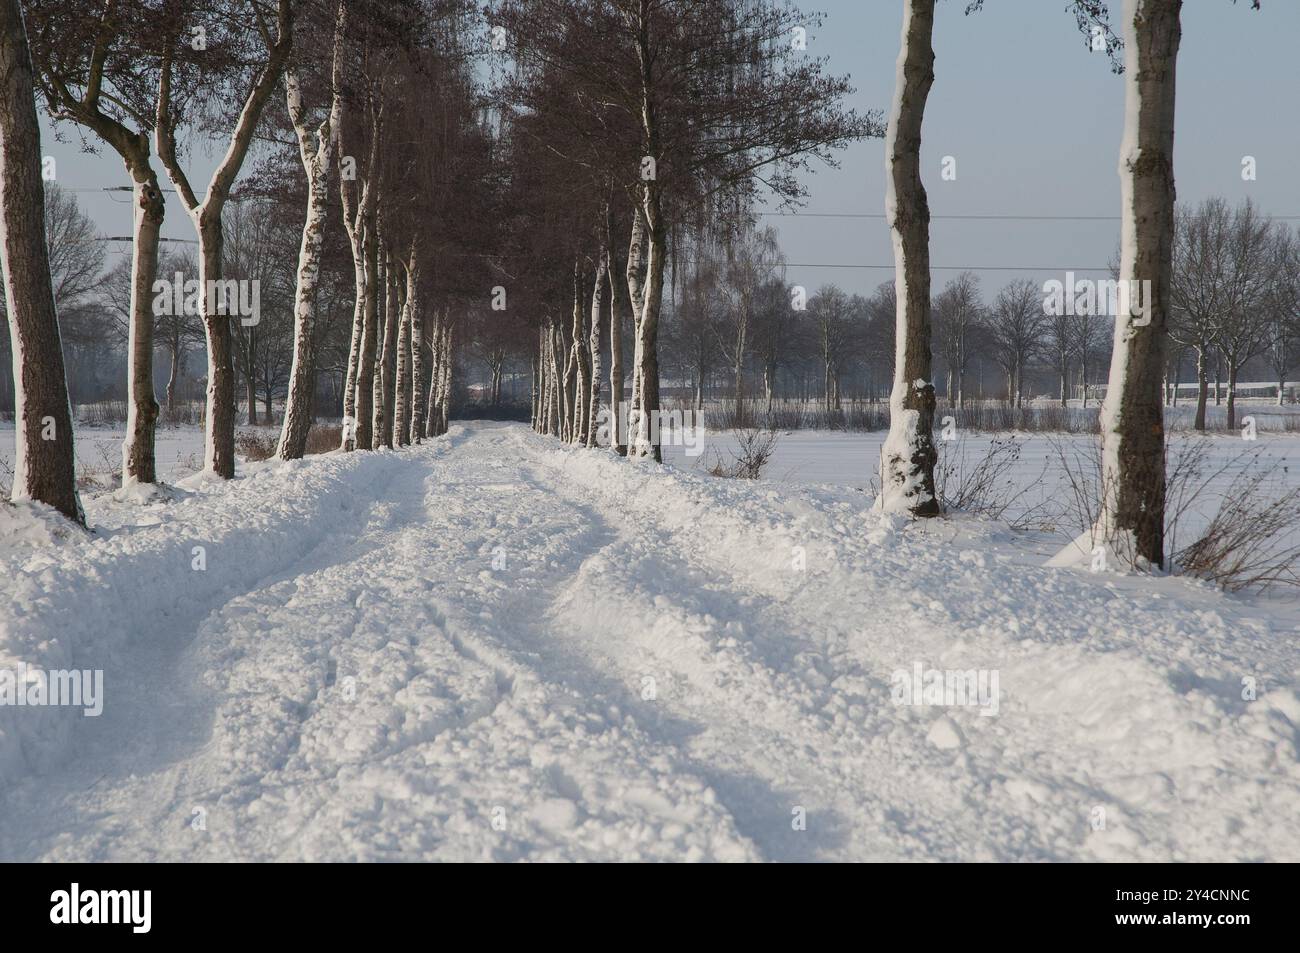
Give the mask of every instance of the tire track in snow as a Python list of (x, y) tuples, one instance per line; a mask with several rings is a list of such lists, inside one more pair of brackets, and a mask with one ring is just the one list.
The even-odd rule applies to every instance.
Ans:
[[(500, 536), (492, 511), (502, 494), (490, 485), (478, 492), (482, 461), (425, 448), (400, 455), (391, 479), (367, 486), (365, 527), (320, 543), (321, 563), (305, 557), (211, 611), (177, 664), (193, 680), (205, 675), (218, 707), (207, 743), (147, 763), (118, 751), (113, 770), (91, 794), (72, 783), (74, 771), (56, 779), (69, 790), (56, 803), (16, 797), (32, 827), (4, 855), (35, 859), (498, 859), (747, 858), (753, 850), (732, 828), (703, 785), (625, 720), (544, 680), (495, 637), (498, 620), (509, 630), (517, 592), (484, 584), (477, 545)], [(205, 833), (189, 830), (190, 804), (207, 809)], [(356, 701), (339, 702), (339, 681), (356, 676)], [(491, 826), (497, 811), (508, 821), (500, 831)]]

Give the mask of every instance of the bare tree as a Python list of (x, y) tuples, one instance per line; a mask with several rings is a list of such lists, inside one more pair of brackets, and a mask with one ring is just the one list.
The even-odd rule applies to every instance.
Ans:
[[(164, 396), (164, 408), (167, 415), (175, 413), (177, 389), (186, 366), (188, 354), (204, 340), (201, 320), (185, 307), (169, 306), (151, 308), (153, 323), (153, 340), (156, 347), (164, 350), (168, 358), (168, 380)], [(131, 288), (133, 279), (134, 263), (132, 259), (123, 259), (104, 276), (101, 282), (101, 306), (109, 317), (114, 342), (125, 345), (129, 339), (132, 310)], [(175, 251), (159, 253), (156, 273), (159, 281), (167, 281), (167, 287), (158, 293), (172, 295), (171, 288), (177, 286), (183, 291), (187, 282), (197, 280), (197, 263), (192, 255)]]
[(1010, 283), (999, 292), (989, 313), (989, 329), (991, 349), (994, 358), (1006, 374), (1009, 402), (1016, 407), (1023, 406), (1024, 373), (1041, 346), (1048, 323), (1042, 304), (1042, 295), (1038, 285), (1030, 279), (1020, 279)]
[(720, 286), (728, 300), (721, 316), (726, 326), (726, 333), (719, 336), (719, 344), (731, 367), (738, 426), (744, 423), (744, 404), (745, 396), (744, 377), (746, 361), (752, 345), (751, 339), (757, 300), (763, 286), (774, 279), (783, 279), (784, 262), (773, 228), (753, 229), (748, 222), (742, 222), (738, 239), (727, 242), (724, 280)]
[(792, 293), (783, 278), (771, 278), (760, 287), (756, 296), (755, 317), (755, 349), (761, 364), (766, 410), (771, 413), (776, 395), (778, 372), (795, 356), (792, 352), (795, 344), (798, 312), (792, 306)]
[(1059, 403), (1061, 407), (1066, 407), (1068, 402), (1070, 372), (1076, 352), (1075, 348), (1077, 325), (1075, 316), (1065, 313), (1067, 309), (1059, 309), (1058, 313), (1049, 314), (1045, 321), (1046, 339), (1042, 344), (1044, 350), (1050, 355), (1053, 367), (1058, 378)]
[(1266, 328), (1265, 345), (1270, 367), (1277, 381), (1277, 402), (1279, 406), (1284, 403), (1287, 374), (1300, 356), (1300, 235), (1279, 227), (1274, 246), (1274, 256), (1269, 268), (1271, 275), (1264, 302)]
[(983, 313), (978, 278), (970, 272), (962, 272), (945, 286), (933, 303), (933, 313), (939, 354), (946, 365), (946, 398), (949, 406), (963, 406), (965, 394), (965, 378), (974, 349), (975, 331), (981, 321)]
[(1273, 223), (1262, 217), (1252, 202), (1248, 200), (1233, 212), (1229, 234), (1224, 300), (1215, 331), (1215, 346), (1227, 365), (1228, 379), (1226, 417), (1229, 430), (1236, 427), (1236, 386), (1240, 369), (1266, 347), (1270, 323), (1265, 301), (1276, 265), (1275, 234)]
[(841, 407), (840, 385), (842, 372), (848, 357), (852, 332), (850, 298), (837, 286), (829, 285), (819, 289), (809, 302), (808, 315), (817, 332), (823, 375), (823, 404), (826, 411), (838, 411)]
[(1091, 379), (1090, 370), (1093, 366), (1093, 361), (1104, 355), (1103, 349), (1109, 322), (1106, 316), (1089, 312), (1075, 315), (1072, 324), (1072, 350), (1078, 365), (1082, 404), (1086, 409), (1088, 402)]

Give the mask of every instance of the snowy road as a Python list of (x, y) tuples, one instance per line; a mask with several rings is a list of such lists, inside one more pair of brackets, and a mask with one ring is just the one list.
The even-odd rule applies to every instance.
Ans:
[[(0, 708), (0, 859), (180, 860), (923, 859), (1300, 859), (1300, 644), (1288, 616), (1175, 579), (1139, 580), (1040, 568), (1041, 558), (989, 524), (959, 520), (918, 526), (873, 514), (862, 492), (718, 480), (563, 448), (518, 426), (481, 424), (420, 449), (263, 465), (229, 486), (199, 486), (180, 501), (144, 508), (101, 502), (89, 515), (103, 530), (91, 546), (69, 542), (0, 549), (0, 575), (12, 609), (0, 634), (0, 660), (106, 669), (104, 715)], [(893, 673), (923, 669), (995, 671), (1000, 688), (995, 715), (988, 706), (895, 705)], [(1258, 684), (1258, 700), (1242, 700), (1243, 676)], [(193, 546), (204, 546), (205, 569), (193, 568)]]

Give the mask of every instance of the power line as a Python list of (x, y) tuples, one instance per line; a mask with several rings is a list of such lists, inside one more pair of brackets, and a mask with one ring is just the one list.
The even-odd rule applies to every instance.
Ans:
[[(931, 215), (931, 219), (958, 220), (1034, 221), (1121, 221), (1121, 216), (1113, 215), (1016, 215), (991, 214), (950, 214), (946, 215)], [(758, 211), (759, 215), (774, 217), (809, 218), (875, 219), (882, 220), (886, 217), (884, 213), (843, 213)], [(1266, 217), (1276, 220), (1300, 220), (1300, 215), (1274, 215)]]
[[(161, 237), (156, 240), (162, 243), (185, 244), (199, 244), (198, 240)], [(135, 239), (130, 236), (101, 236), (99, 240), (106, 241), (115, 241), (132, 243)]]
[[(117, 191), (130, 192), (134, 191), (134, 186), (100, 187), (73, 187), (59, 185), (63, 191), (76, 192), (112, 192)], [(160, 189), (159, 191), (167, 193), (175, 194), (175, 189)]]
[[(1109, 267), (1097, 267), (1075, 266), (1060, 267), (1050, 266), (995, 266), (977, 265), (955, 266), (931, 265), (929, 270), (984, 271), (1019, 271), (1063, 273), (1067, 271), (1074, 272), (1109, 272), (1113, 270)], [(896, 266), (891, 264), (823, 263), (787, 263), (782, 263), (787, 268), (868, 269), (894, 270)], [(694, 264), (698, 262), (687, 260)]]

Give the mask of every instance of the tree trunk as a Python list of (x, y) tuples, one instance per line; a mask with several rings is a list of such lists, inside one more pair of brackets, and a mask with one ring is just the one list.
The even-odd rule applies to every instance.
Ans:
[(442, 337), (443, 311), (434, 311), (433, 328), (429, 335), (429, 398), (425, 413), (424, 430), (425, 437), (438, 437), (438, 388), (442, 378)]
[(544, 342), (541, 329), (539, 328), (537, 347), (531, 361), (530, 391), (531, 403), (531, 416), (533, 429), (537, 432), (541, 433), (541, 415), (543, 384), (542, 373), (544, 363)]
[(637, 331), (637, 365), (635, 372), (639, 387), (639, 412), (631, 455), (639, 458), (652, 457), (656, 463), (662, 462), (661, 443), (656, 434), (660, 405), (659, 390), (660, 386), (657, 353), (657, 335), (666, 263), (666, 230), (661, 209), (659, 183), (649, 181), (645, 186), (645, 208), (646, 230), (649, 238), (643, 303)]
[(374, 388), (376, 372), (376, 354), (378, 343), (378, 244), (374, 226), (374, 216), (372, 208), (366, 215), (367, 220), (363, 235), (364, 287), (363, 327), (361, 338), (356, 385), (356, 444), (360, 449), (374, 449)]
[(559, 342), (557, 353), (562, 362), (561, 386), (562, 398), (561, 439), (566, 442), (572, 440), (574, 410), (576, 361), (573, 347), (567, 339), (565, 328), (561, 325), (557, 330)]
[(246, 335), (246, 345), (243, 356), (245, 371), (244, 377), (245, 397), (247, 408), (247, 422), (249, 426), (258, 426), (258, 421), (256, 403), (256, 381), (254, 373), (256, 348), (255, 327), (248, 327)]
[(350, 236), (354, 268), (354, 284), (355, 292), (354, 313), (343, 396), (343, 415), (341, 449), (348, 452), (358, 447), (358, 410), (357, 405), (359, 368), (364, 334), (366, 288), (364, 243), (360, 233)]
[(1194, 430), (1204, 432), (1206, 428), (1206, 418), (1208, 394), (1207, 356), (1204, 348), (1198, 347), (1197, 352), (1197, 403), (1194, 421)]
[(573, 305), (572, 344), (573, 389), (571, 441), (580, 446), (587, 446), (590, 403), (591, 369), (588, 347), (588, 330), (585, 319), (584, 283), (580, 267), (575, 260)]
[(409, 445), (411, 417), (410, 410), (412, 393), (411, 364), (412, 318), (406, 295), (407, 282), (399, 267), (399, 274), (394, 277), (398, 282), (398, 305), (399, 323), (397, 340), (396, 371), (394, 389), (393, 441), (396, 446)]
[(551, 385), (550, 434), (560, 439), (564, 439), (564, 421), (565, 417), (563, 371), (561, 355), (564, 353), (562, 332), (552, 319), (549, 335)]
[[(124, 487), (137, 483), (152, 483), (156, 481), (155, 454), (155, 437), (159, 407), (155, 396), (153, 376), (154, 320), (152, 305), (157, 267), (160, 234), (165, 212), (163, 197), (155, 174), (147, 160), (138, 157), (127, 162), (127, 168), (133, 179), (135, 204), (127, 358), (128, 362), (128, 383), (126, 435), (122, 446), (123, 462), (122, 481)], [(174, 353), (168, 401), (170, 406), (177, 361)]]
[(312, 422), (312, 408), (316, 377), (315, 372), (316, 300), (320, 274), (324, 230), (328, 201), (328, 173), (332, 160), (334, 136), (340, 116), (339, 81), (342, 39), (347, 7), (340, 1), (336, 21), (334, 56), (334, 90), (329, 117), (316, 129), (314, 149), (307, 125), (296, 70), (286, 70), (285, 81), (288, 110), (294, 126), (307, 182), (306, 216), (302, 231), (295, 292), (294, 342), (284, 416), (277, 454), (281, 460), (300, 459), (304, 454)]
[(1125, 48), (1126, 130), (1121, 150), (1122, 226), (1120, 285), (1131, 289), (1133, 281), (1149, 282), (1145, 316), (1118, 314), (1108, 390), (1101, 412), (1103, 440), (1103, 505), (1100, 520), (1101, 535), (1122, 559), (1164, 567), (1165, 453), (1163, 413), (1159, 391), (1164, 352), (1171, 275), (1175, 192), (1173, 166), (1175, 72), (1180, 36), (1179, 12), (1182, 0), (1125, 0), (1123, 11)]
[(178, 334), (174, 334), (169, 347), (170, 360), (169, 375), (165, 393), (165, 408), (168, 415), (173, 414), (175, 407), (175, 393), (182, 365), (182, 351), (180, 339)]
[(538, 370), (539, 364), (537, 355), (535, 353), (530, 362), (530, 406), (531, 414), (530, 418), (532, 428), (536, 431), (538, 428)]
[(200, 278), (202, 311), (208, 358), (207, 363), (205, 469), (225, 479), (233, 479), (235, 472), (234, 432), (236, 415), (231, 317), (210, 298), (222, 279), (223, 265), (223, 233), (220, 202), (210, 205), (206, 202), (197, 213), (200, 248)]
[(610, 299), (609, 345), (610, 349), (610, 373), (611, 437), (616, 452), (621, 456), (627, 456), (626, 435), (620, 425), (624, 390), (624, 376), (622, 335), (624, 326), (623, 291), (627, 286), (620, 283), (620, 274), (614, 245), (610, 236), (609, 219), (607, 214), (607, 241), (610, 257), (608, 276)]
[(937, 458), (932, 432), (936, 393), (931, 377), (930, 327), (929, 208), (920, 173), (921, 132), (926, 100), (933, 82), (933, 34), (934, 0), (905, 0), (901, 48), (897, 64), (894, 101), (886, 139), (887, 185), (886, 208), (893, 239), (896, 293), (896, 349), (894, 378), (890, 401), (890, 430), (883, 446), (880, 506), (885, 511), (906, 512), (919, 517), (936, 516), (940, 510), (934, 486), (934, 469)]
[(421, 309), (419, 295), (419, 276), (415, 249), (413, 247), (407, 270), (407, 304), (411, 317), (411, 373), (412, 379), (410, 438), (413, 444), (419, 445), (424, 437), (426, 372), (424, 353), (425, 346), (424, 335), (425, 318)]
[(440, 362), (441, 370), (439, 385), (437, 428), (437, 435), (444, 435), (448, 429), (450, 404), (453, 380), (453, 330), (449, 316), (444, 326), (442, 336), (443, 357)]
[(646, 234), (644, 214), (641, 204), (637, 202), (635, 206), (626, 267), (626, 279), (632, 316), (633, 348), (632, 383), (627, 424), (628, 433), (621, 436), (626, 441), (631, 441), (638, 424), (641, 406), (641, 385), (640, 370), (642, 362), (641, 351), (642, 344), (640, 331), (641, 317), (644, 307), (644, 293), (646, 277)]
[(12, 500), (33, 500), (52, 506), (72, 521), (85, 525), (75, 483), (73, 429), (45, 233), (40, 131), (35, 107), (32, 68), (19, 0), (0, 0), (0, 236), (15, 388), (15, 453)]
[(592, 292), (588, 348), (591, 366), (589, 392), (586, 414), (588, 422), (586, 445), (593, 448), (597, 446), (597, 420), (599, 415), (602, 372), (602, 351), (604, 324), (603, 318), (605, 285), (607, 281), (609, 262), (608, 246), (602, 243)]
[(1228, 381), (1226, 407), (1227, 423), (1227, 428), (1230, 432), (1236, 429), (1236, 397), (1235, 393), (1239, 368), (1235, 358), (1228, 358)]
[(397, 364), (398, 334), (400, 320), (394, 262), (391, 250), (385, 249), (382, 254), (382, 274), (380, 280), (383, 296), (383, 326), (382, 345), (376, 379), (375, 432), (375, 445), (393, 449), (395, 407), (395, 384)]

